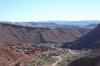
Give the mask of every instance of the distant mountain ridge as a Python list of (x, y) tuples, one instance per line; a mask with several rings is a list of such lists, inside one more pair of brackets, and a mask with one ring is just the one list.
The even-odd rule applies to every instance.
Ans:
[(99, 24), (100, 22), (99, 20), (87, 20), (73, 21), (54, 21), (50, 20), (52, 21), (37, 21), (23, 22), (13, 22), (1, 21), (2, 22), (9, 23), (16, 24), (24, 26), (29, 26), (33, 27), (31, 26), (36, 27), (48, 27), (46, 26), (51, 27), (59, 27), (57, 26), (61, 27), (64, 26), (64, 27), (68, 25), (71, 26), (90, 26), (90, 24)]
[(83, 28), (88, 28), (92, 29), (96, 28), (98, 24), (94, 23), (91, 23), (91, 24), (83, 26)]
[(41, 23), (31, 22), (23, 22), (19, 23), (13, 23), (17, 25), (32, 27), (36, 27), (47, 28), (80, 28), (78, 26), (72, 25), (63, 24), (53, 23), (47, 23), (49, 22), (45, 23), (47, 22), (42, 23), (40, 22)]

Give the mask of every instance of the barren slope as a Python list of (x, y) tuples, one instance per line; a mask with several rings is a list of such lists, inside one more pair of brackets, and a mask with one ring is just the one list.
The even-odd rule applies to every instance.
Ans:
[(78, 28), (72, 29), (74, 28), (70, 29), (65, 29), (67, 28), (63, 29), (65, 28), (62, 29), (58, 28), (60, 29), (56, 28), (38, 28), (26, 27), (15, 25), (8, 24), (4, 23), (0, 23), (0, 41), (5, 41), (3, 42), (7, 41), (11, 42), (9, 41), (17, 42), (30, 43), (34, 44), (37, 43), (52, 42), (61, 42), (59, 43), (65, 42), (69, 42), (75, 40), (80, 37), (89, 32), (89, 30), (87, 29)]
[(71, 43), (68, 44), (72, 45), (68, 48), (78, 49), (87, 48), (100, 48), (100, 25), (97, 26), (97, 27), (84, 36), (75, 41), (74, 41)]
[(0, 66), (8, 66), (12, 63), (21, 58), (23, 55), (12, 50), (8, 47), (4, 46), (4, 44), (2, 43), (0, 43)]
[(91, 53), (87, 56), (76, 60), (69, 64), (69, 66), (100, 66), (100, 55), (99, 51), (100, 53), (100, 48), (98, 49), (96, 49), (91, 52), (93, 53)]

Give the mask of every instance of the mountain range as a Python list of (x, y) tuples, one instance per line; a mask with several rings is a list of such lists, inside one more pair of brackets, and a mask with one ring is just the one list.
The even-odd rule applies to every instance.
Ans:
[(90, 31), (90, 29), (78, 28), (80, 27), (74, 28), (69, 27), (71, 28), (48, 28), (34, 27), (22, 26), (14, 24), (16, 25), (13, 24), (1, 23), (0, 24), (0, 40), (3, 41), (7, 41), (5, 40), (9, 41), (7, 40), (15, 42), (31, 43), (45, 43), (52, 42), (50, 43), (55, 42), (53, 43), (57, 42), (55, 43), (60, 43), (72, 41), (84, 35)]
[[(47, 52), (46, 54), (47, 56), (47, 53), (53, 51), (57, 51), (58, 48), (60, 51), (58, 52), (62, 51), (63, 48), (60, 50), (60, 48), (53, 47), (53, 45), (61, 44), (62, 47), (62, 45), (68, 49), (72, 49), (76, 50), (76, 49), (80, 50), (85, 49), (92, 49), (92, 51), (85, 56), (81, 58), (75, 60), (70, 63), (69, 66), (95, 66), (100, 65), (99, 63), (100, 61), (100, 52), (99, 54), (100, 48), (100, 29), (100, 25), (94, 24), (93, 23), (90, 25), (83, 26), (71, 25), (65, 24), (47, 23), (36, 23), (32, 22), (20, 23), (14, 23), (10, 22), (6, 23), (2, 22), (0, 24), (0, 62), (0, 66), (25, 66), (21, 63), (24, 62), (29, 62), (33, 57), (37, 56), (41, 56), (41, 54)], [(90, 26), (92, 25), (92, 27)]]

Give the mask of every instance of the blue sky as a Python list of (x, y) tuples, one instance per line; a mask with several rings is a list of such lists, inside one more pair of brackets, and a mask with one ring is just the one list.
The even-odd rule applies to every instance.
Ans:
[(39, 21), (54, 20), (68, 20), (72, 21), (76, 20), (74, 21), (81, 20), (100, 20), (100, 0), (0, 0), (0, 21)]

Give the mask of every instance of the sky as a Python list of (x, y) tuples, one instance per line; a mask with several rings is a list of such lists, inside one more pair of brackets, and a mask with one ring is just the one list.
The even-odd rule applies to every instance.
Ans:
[(14, 21), (12, 22), (17, 21), (45, 21), (50, 20), (65, 21), (65, 20), (69, 21), (90, 20), (100, 20), (100, 0), (0, 0), (0, 21)]

